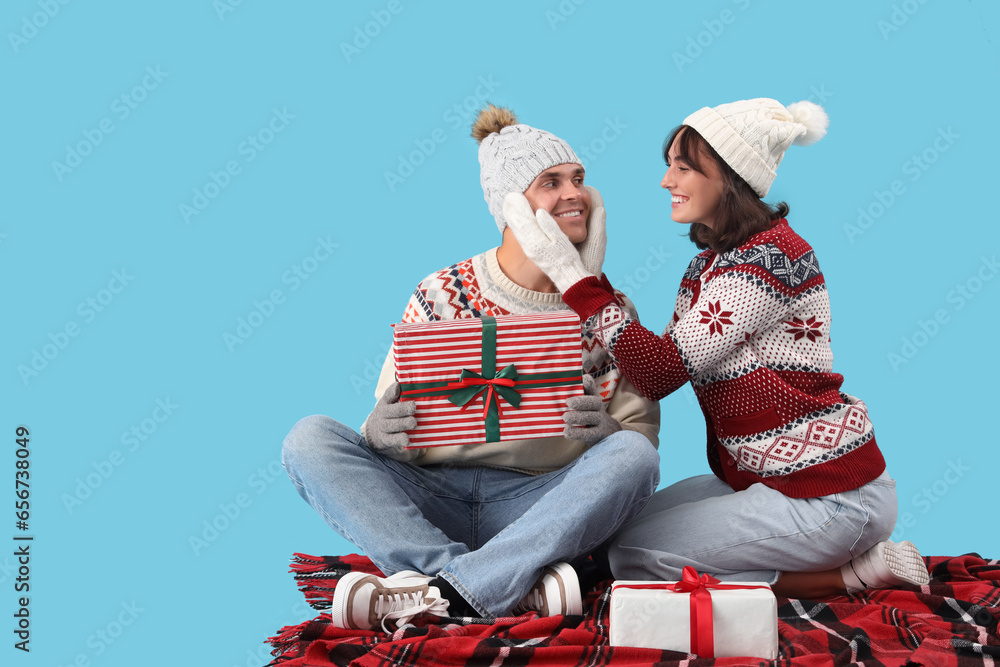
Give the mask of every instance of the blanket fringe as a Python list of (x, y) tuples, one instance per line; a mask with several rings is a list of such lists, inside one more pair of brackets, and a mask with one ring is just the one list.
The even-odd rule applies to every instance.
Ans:
[(295, 552), (290, 568), (299, 588), (312, 608), (322, 611), (329, 610), (337, 580), (351, 571), (365, 572), (377, 576), (385, 576), (367, 557), (354, 554), (343, 556), (329, 556), (317, 557)]
[(278, 634), (266, 640), (272, 645), (271, 655), (275, 658), (266, 667), (281, 664), (287, 664), (291, 661), (304, 655), (308, 642), (302, 639), (309, 625), (322, 621), (324, 614), (315, 619), (304, 621), (296, 625), (285, 626), (279, 630)]
[(325, 571), (326, 565), (326, 559), (321, 557), (316, 557), (296, 552), (293, 555), (293, 559), (289, 571), (298, 574), (304, 574)]

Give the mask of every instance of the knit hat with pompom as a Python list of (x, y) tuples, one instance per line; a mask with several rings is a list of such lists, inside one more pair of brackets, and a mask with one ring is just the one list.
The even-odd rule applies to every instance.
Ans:
[(479, 143), (479, 160), (481, 168), (481, 181), (486, 202), (502, 233), (507, 225), (503, 212), (504, 198), (511, 192), (523, 193), (540, 173), (554, 166), (569, 163), (583, 165), (567, 143), (550, 133), (519, 123), (515, 114), (509, 109), (488, 104), (479, 113), (472, 127), (472, 135)]
[(760, 197), (766, 196), (776, 175), (776, 170), (789, 146), (813, 144), (825, 135), (829, 122), (828, 114), (818, 105), (809, 101), (797, 102), (786, 107), (773, 99), (760, 98), (724, 104), (713, 108), (705, 107), (688, 116), (683, 123), (697, 131), (741, 177), (749, 183)]

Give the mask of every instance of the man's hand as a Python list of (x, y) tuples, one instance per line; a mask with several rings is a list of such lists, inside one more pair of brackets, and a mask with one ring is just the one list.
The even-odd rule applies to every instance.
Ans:
[[(530, 259), (553, 281), (560, 292), (564, 292), (581, 280), (594, 274), (584, 266), (580, 252), (563, 232), (550, 214), (543, 209), (534, 212), (526, 197), (521, 193), (512, 192), (506, 196), (504, 204), (504, 216), (526, 256)], [(603, 248), (598, 249), (600, 234), (593, 249), (587, 250), (592, 262), (598, 260), (603, 261)], [(586, 246), (587, 240), (580, 245)]]
[(569, 411), (565, 413), (563, 418), (567, 425), (564, 431), (564, 438), (583, 441), (589, 445), (592, 445), (622, 429), (621, 424), (613, 417), (607, 413), (602, 399), (597, 390), (596, 383), (591, 375), (585, 373), (583, 380), (585, 395), (572, 397), (567, 400)]
[(399, 382), (394, 382), (385, 391), (365, 423), (365, 434), (367, 443), (374, 451), (397, 459), (409, 444), (409, 437), (405, 431), (417, 427), (415, 415), (416, 405), (413, 401), (400, 401), (401, 388)]

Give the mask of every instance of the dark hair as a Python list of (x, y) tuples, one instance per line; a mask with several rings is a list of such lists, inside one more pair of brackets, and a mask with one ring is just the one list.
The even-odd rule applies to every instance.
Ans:
[(789, 207), (784, 201), (773, 207), (766, 204), (746, 181), (733, 170), (698, 132), (689, 126), (681, 125), (674, 129), (663, 144), (663, 158), (669, 165), (669, 151), (674, 142), (678, 142), (677, 151), (691, 167), (700, 173), (705, 174), (701, 160), (706, 156), (714, 162), (723, 180), (723, 190), (714, 221), (715, 229), (701, 223), (691, 223), (689, 237), (699, 249), (709, 248), (720, 254), (740, 246), (755, 234), (769, 229), (775, 221), (788, 215)]

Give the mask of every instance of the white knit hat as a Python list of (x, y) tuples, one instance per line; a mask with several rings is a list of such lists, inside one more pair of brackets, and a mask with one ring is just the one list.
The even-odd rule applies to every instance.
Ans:
[(776, 170), (791, 143), (798, 145), (810, 145), (824, 136), (829, 123), (828, 114), (818, 105), (809, 101), (797, 102), (786, 107), (767, 97), (724, 104), (713, 108), (705, 107), (688, 116), (682, 123), (694, 129), (711, 145), (727, 164), (751, 186), (760, 197), (766, 196), (776, 175)]
[[(524, 124), (505, 124), (512, 121), (516, 123), (516, 118), (509, 110), (496, 108), (490, 105), (480, 113), (473, 127), (473, 136), (480, 140), (479, 161), (481, 168), (481, 183), (489, 210), (494, 216), (501, 233), (507, 225), (503, 212), (504, 198), (511, 192), (523, 193), (540, 173), (554, 166), (568, 163), (583, 164), (567, 143), (548, 132)], [(497, 129), (502, 123), (506, 125)]]

